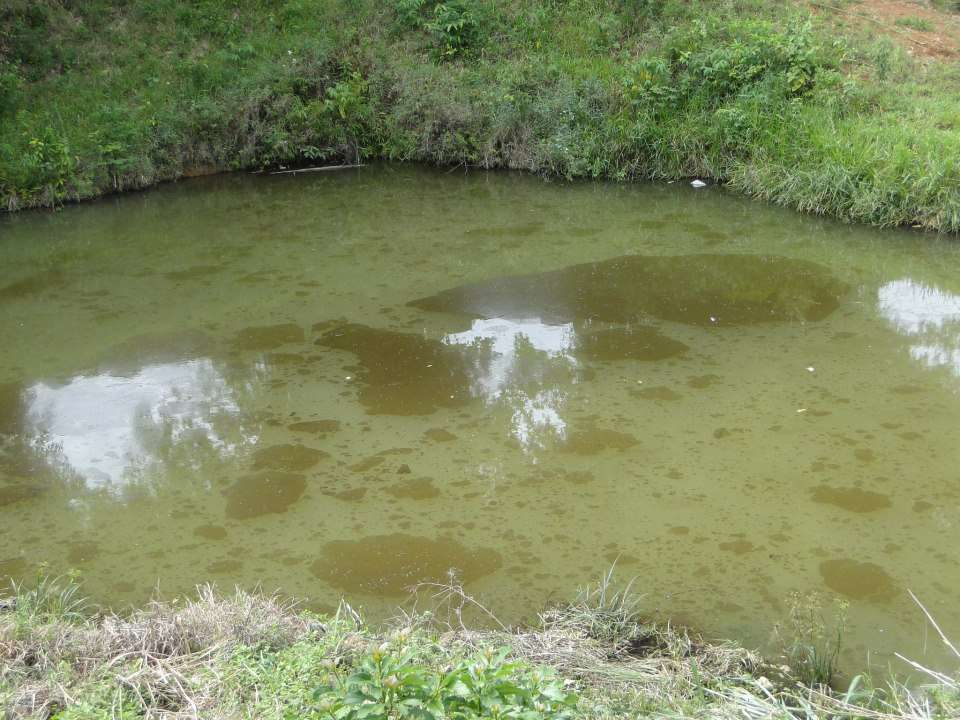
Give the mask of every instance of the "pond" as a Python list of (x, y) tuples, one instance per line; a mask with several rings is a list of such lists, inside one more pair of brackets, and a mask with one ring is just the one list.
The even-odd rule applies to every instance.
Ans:
[(189, 593), (197, 582), (277, 589), (329, 610), (343, 594), (374, 619), (403, 603), (407, 586), (457, 569), (467, 588), (506, 621), (520, 621), (616, 565), (620, 579), (635, 577), (647, 612), (760, 646), (789, 611), (790, 593), (815, 591), (850, 602), (845, 665), (885, 664), (896, 650), (933, 665), (944, 657), (906, 590), (912, 590), (954, 637), (960, 636), (960, 394), (960, 245), (915, 233), (846, 226), (731, 196), (716, 188), (552, 182), (521, 174), (450, 171), (382, 165), (344, 172), (291, 176), (231, 175), (193, 180), (49, 213), (27, 213), (0, 219), (0, 580), (29, 578), (41, 561), (57, 572), (77, 568), (91, 597), (120, 609), (161, 594)]

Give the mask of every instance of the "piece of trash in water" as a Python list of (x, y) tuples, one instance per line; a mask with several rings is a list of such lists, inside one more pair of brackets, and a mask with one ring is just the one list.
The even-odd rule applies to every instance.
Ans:
[(701, 180), (697, 179), (695, 179), (690, 183), (692, 187), (697, 188), (701, 188), (706, 186), (706, 183)]
[(807, 411), (807, 409), (805, 408), (801, 408), (796, 410), (797, 413), (806, 413)]
[(815, 367), (811, 366), (807, 366), (806, 370), (811, 373), (815, 372)]

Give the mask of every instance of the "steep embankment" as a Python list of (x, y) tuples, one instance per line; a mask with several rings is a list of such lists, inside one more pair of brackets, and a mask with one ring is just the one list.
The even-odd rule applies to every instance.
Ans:
[(911, 3), (879, 0), (787, 3), (765, 0), (293, 0), (283, 2), (151, 0), (9, 0), (0, 11), (0, 202), (7, 209), (52, 205), (199, 173), (372, 158), (522, 169), (567, 177), (654, 178), (708, 177), (750, 194), (810, 212), (881, 225), (907, 224), (941, 231), (960, 232), (960, 64), (957, 59), (957, 3), (951, 0)]

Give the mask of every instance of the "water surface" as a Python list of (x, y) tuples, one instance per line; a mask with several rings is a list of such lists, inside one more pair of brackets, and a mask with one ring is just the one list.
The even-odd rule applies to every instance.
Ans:
[(851, 602), (847, 667), (886, 662), (894, 649), (934, 664), (943, 658), (906, 593), (911, 588), (954, 636), (960, 636), (960, 445), (960, 248), (932, 237), (844, 226), (728, 196), (713, 188), (550, 183), (524, 175), (461, 173), (382, 166), (323, 176), (207, 178), (48, 213), (26, 213), (0, 221), (0, 578), (29, 576), (37, 564), (80, 569), (94, 598), (118, 607), (144, 601), (158, 585), (165, 594), (185, 593), (201, 581), (275, 588), (330, 608), (343, 593), (376, 618), (397, 605), (410, 583), (443, 577), (450, 567), (506, 621), (518, 620), (596, 577), (616, 559), (622, 577), (638, 576), (650, 612), (690, 622), (710, 633), (760, 645), (786, 613), (789, 593), (815, 590)]

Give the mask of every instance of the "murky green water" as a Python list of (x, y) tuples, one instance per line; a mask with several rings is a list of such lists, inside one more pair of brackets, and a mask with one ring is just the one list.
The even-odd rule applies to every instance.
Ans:
[(618, 557), (621, 576), (637, 575), (649, 610), (757, 644), (766, 640), (791, 591), (819, 590), (851, 601), (847, 664), (885, 663), (894, 649), (934, 663), (941, 656), (905, 590), (919, 595), (948, 632), (960, 637), (960, 395), (960, 246), (915, 234), (847, 227), (727, 196), (715, 189), (547, 183), (528, 176), (375, 167), (348, 173), (294, 177), (225, 177), (192, 181), (48, 214), (25, 214), (0, 221), (0, 575), (21, 578), (38, 562), (83, 571), (89, 593), (118, 607), (144, 601), (158, 584), (164, 594), (187, 592), (200, 581), (276, 588), (330, 607), (343, 592), (376, 617), (401, 602), (405, 586), (457, 566), (468, 585), (505, 619), (517, 620), (595, 577)]

